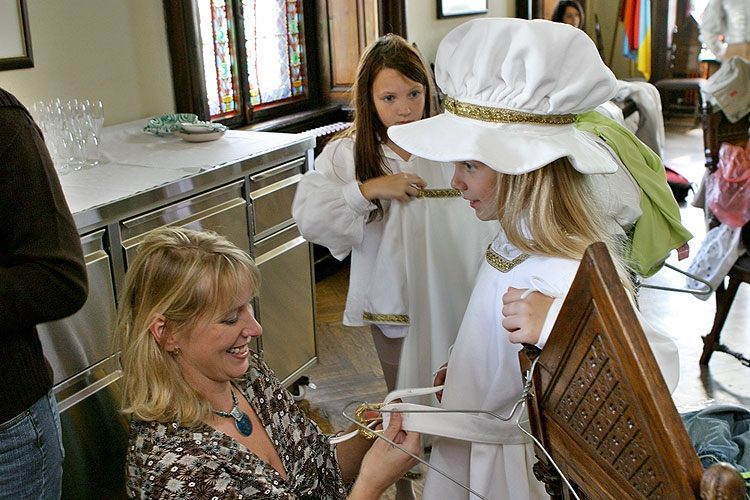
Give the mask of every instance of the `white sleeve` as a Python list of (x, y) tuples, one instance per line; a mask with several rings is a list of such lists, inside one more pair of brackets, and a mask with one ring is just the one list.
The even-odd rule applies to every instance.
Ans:
[(555, 297), (549, 309), (538, 340), (536, 344), (536, 347), (543, 349), (555, 323), (565, 299), (565, 295), (561, 297)]
[(700, 41), (720, 60), (723, 60), (726, 49), (722, 42), (719, 39), (719, 35), (724, 34), (726, 23), (722, 6), (722, 0), (710, 0), (707, 5), (703, 13), (699, 36)]
[(639, 311), (633, 301), (632, 297), (628, 294), (630, 300), (637, 317), (664, 379), (670, 393), (674, 392), (678, 384), (680, 375), (680, 368), (679, 353), (677, 345), (671, 337), (653, 327)]
[(298, 184), (292, 208), (292, 214), (303, 237), (309, 241), (327, 247), (335, 258), (342, 260), (350, 253), (352, 247), (362, 242), (367, 218), (375, 206), (362, 195), (355, 175), (353, 151), (353, 139), (342, 139), (328, 143), (315, 162), (315, 169), (305, 174)]

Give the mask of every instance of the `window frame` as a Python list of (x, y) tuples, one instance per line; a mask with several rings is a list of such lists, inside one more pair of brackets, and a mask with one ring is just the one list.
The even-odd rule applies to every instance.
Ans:
[[(307, 84), (307, 96), (303, 98), (295, 98), (255, 110), (250, 104), (247, 72), (241, 70), (246, 63), (246, 56), (242, 23), (236, 22), (238, 9), (241, 9), (242, 0), (226, 0), (233, 21), (231, 25), (232, 46), (236, 59), (232, 69), (237, 79), (240, 95), (238, 115), (214, 120), (233, 128), (250, 125), (258, 122), (312, 109), (322, 105), (316, 26), (316, 16), (314, 0), (302, 0)], [(177, 112), (194, 113), (202, 120), (210, 120), (203, 69), (197, 0), (163, 0), (172, 71), (172, 78)]]

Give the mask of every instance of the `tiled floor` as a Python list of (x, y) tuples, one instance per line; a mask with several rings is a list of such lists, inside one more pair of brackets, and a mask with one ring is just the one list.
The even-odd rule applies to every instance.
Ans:
[[(318, 388), (307, 392), (307, 400), (302, 403), (327, 429), (338, 430), (349, 424), (340, 412), (348, 402), (355, 400), (380, 401), (386, 392), (377, 358), (367, 328), (343, 328), (341, 320), (348, 279), (346, 269), (317, 284), (317, 326), (319, 363), (307, 373)], [(673, 398), (678, 408), (685, 411), (714, 403), (730, 403), (750, 407), (750, 387), (747, 383), (750, 370), (728, 355), (715, 352), (708, 368), (700, 368), (698, 361), (703, 346), (701, 337), (711, 329), (715, 308), (713, 296), (706, 301), (701, 301), (690, 294), (642, 289), (640, 296), (641, 311), (653, 325), (672, 334), (678, 342), (681, 359), (681, 380)], [(702, 130), (690, 123), (667, 123), (665, 163), (698, 184), (704, 171), (703, 160)], [(737, 351), (750, 352), (748, 337), (750, 321), (750, 292), (747, 285), (742, 285), (723, 331), (722, 339)], [(683, 222), (695, 237), (690, 243), (692, 256), (697, 251), (705, 233), (702, 211), (690, 205), (692, 195), (681, 209)], [(664, 268), (646, 283), (683, 287), (684, 276)], [(678, 262), (674, 251), (668, 262), (686, 270), (690, 260)], [(393, 500), (393, 488), (382, 498)], [(417, 491), (421, 490), (421, 484), (417, 482)]]

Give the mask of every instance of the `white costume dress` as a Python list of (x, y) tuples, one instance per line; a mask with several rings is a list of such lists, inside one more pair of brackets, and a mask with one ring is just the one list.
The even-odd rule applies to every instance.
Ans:
[[(448, 186), (453, 164), (442, 164), (413, 156), (406, 162), (388, 147), (382, 146), (385, 158), (392, 173), (407, 172), (416, 173), (428, 183), (421, 196), (408, 202), (384, 201), (384, 217), (367, 223), (367, 219), (375, 206), (362, 196), (354, 169), (354, 139), (344, 138), (330, 142), (316, 160), (315, 170), (307, 173), (299, 183), (293, 206), (293, 215), (303, 236), (308, 240), (327, 247), (339, 261), (351, 253), (350, 279), (343, 324), (350, 326), (377, 325), (387, 337), (406, 337), (402, 350), (397, 388), (432, 386), (432, 371), (445, 361), (448, 349), (455, 339), (484, 251), (498, 230), (497, 222), (479, 222), (470, 206)], [(434, 399), (425, 399), (424, 403), (434, 403)]]
[[(546, 287), (566, 294), (578, 269), (579, 261), (554, 257), (530, 256), (524, 259), (523, 254), (507, 241), (505, 234), (501, 232), (493, 242), (480, 269), (474, 289), (449, 360), (447, 377), (442, 400), (442, 407), (449, 410), (482, 409), (506, 417), (521, 394), (522, 384), (517, 355), (521, 346), (508, 342), (508, 332), (502, 326), (502, 297), (511, 285), (516, 288), (537, 288), (541, 276)], [(491, 500), (519, 500), (548, 498), (541, 483), (533, 477), (532, 467), (536, 460), (532, 443), (516, 428), (514, 434), (506, 435), (505, 445), (460, 441), (442, 437), (434, 439), (430, 463)], [(644, 325), (644, 329), (670, 389), (676, 386), (679, 371), (676, 345), (671, 340)], [(429, 469), (424, 489), (423, 500), (470, 499), (469, 493), (434, 471)], [(557, 299), (549, 314), (545, 328), (554, 321), (563, 299)]]

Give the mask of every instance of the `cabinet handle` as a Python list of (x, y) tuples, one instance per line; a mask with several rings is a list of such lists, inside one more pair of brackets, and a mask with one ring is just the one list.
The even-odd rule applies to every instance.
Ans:
[(305, 161), (304, 158), (299, 158), (273, 168), (269, 169), (257, 174), (250, 176), (250, 180), (253, 182), (258, 182), (266, 179), (270, 177), (276, 176), (286, 171), (296, 169), (300, 166), (304, 164)]
[(283, 178), (278, 181), (253, 191), (250, 194), (251, 199), (255, 200), (295, 184), (299, 182), (302, 177), (302, 174), (295, 174), (295, 175)]
[(278, 246), (261, 255), (256, 256), (255, 261), (256, 265), (260, 266), (262, 264), (281, 254), (306, 242), (306, 240), (301, 236), (299, 236)]
[(121, 378), (124, 373), (118, 369), (68, 397), (58, 403), (58, 411), (61, 413), (71, 407), (108, 386)]

